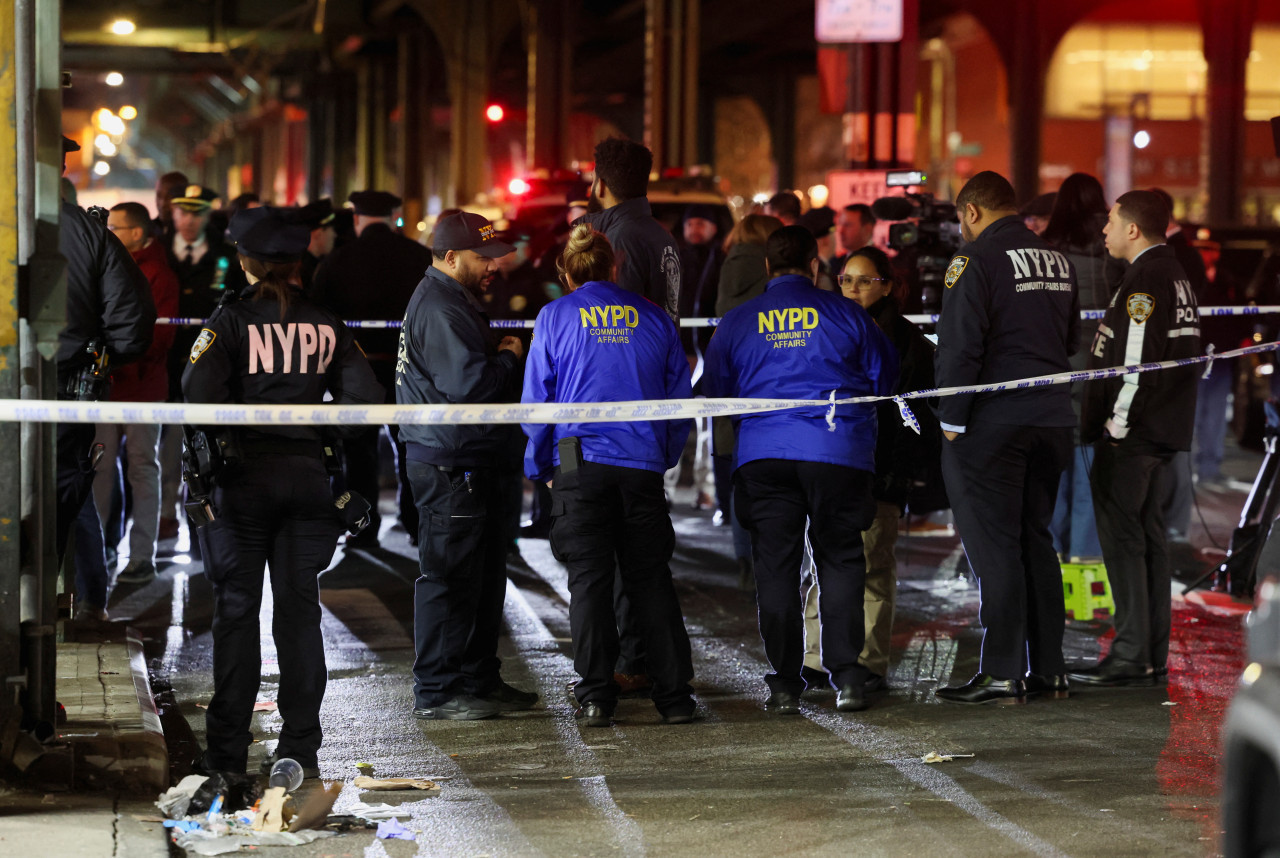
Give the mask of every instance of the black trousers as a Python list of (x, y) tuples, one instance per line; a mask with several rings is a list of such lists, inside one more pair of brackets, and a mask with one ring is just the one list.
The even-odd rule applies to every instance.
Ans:
[(1164, 457), (1130, 453), (1107, 442), (1096, 443), (1091, 482), (1098, 532), (1116, 609), (1114, 619), (1115, 634), (1110, 657), (1157, 668), (1166, 667), (1171, 625), (1171, 577), (1162, 504), (1163, 484), (1170, 468)]
[(419, 542), (420, 576), (415, 583), (415, 707), (432, 707), (463, 694), (486, 696), (499, 685), (501, 663), (496, 653), (506, 589), (506, 551), (510, 543), (512, 482), (520, 480), (517, 472), (504, 468), (481, 467), (445, 469), (411, 460), (406, 467), (419, 513)]
[(581, 677), (574, 690), (580, 703), (596, 703), (612, 714), (619, 690), (612, 676), (619, 654), (619, 635), (614, 600), (616, 578), (629, 603), (629, 616), (647, 653), (648, 671), (653, 681), (652, 699), (660, 713), (689, 711), (692, 705), (690, 681), (692, 677), (691, 650), (669, 564), (676, 540), (665, 501), (662, 473), (585, 461), (576, 471), (567, 474), (557, 469), (553, 482), (553, 521), (550, 539), (554, 555), (567, 567), (575, 669)]
[(740, 466), (735, 474), (735, 498), (740, 520), (751, 534), (755, 566), (759, 626), (767, 657), (774, 672), (764, 676), (770, 690), (799, 695), (807, 686), (801, 676), (804, 655), (803, 604), (800, 583), (807, 518), (820, 592), (821, 660), (836, 687), (852, 684), (861, 687), (870, 673), (857, 661), (865, 643), (863, 604), (865, 568), (862, 533), (874, 521), (876, 506), (871, 493), (872, 472), (825, 463), (762, 458)]
[(410, 534), (418, 534), (419, 518), (408, 476), (404, 442), (400, 441), (398, 424), (384, 427), (374, 426), (367, 427), (354, 437), (343, 441), (345, 488), (357, 492), (371, 503), (371, 521), (367, 532), (376, 536), (380, 527), (381, 517), (378, 511), (378, 500), (380, 492), (380, 476), (379, 439), (384, 428), (391, 439), (397, 470), (399, 524)]
[(334, 511), (327, 473), (320, 458), (300, 455), (263, 455), (247, 457), (235, 472), (224, 476), (213, 497), (216, 514), (231, 520), (238, 560), (231, 569), (208, 569), (215, 599), (212, 627), (214, 662), (214, 694), (206, 714), (207, 743), (206, 766), (219, 771), (244, 771), (251, 740), (250, 723), (262, 672), (259, 620), (265, 564), (268, 569), (274, 601), (272, 633), (278, 656), (280, 682), (277, 703), (284, 722), (276, 753), (314, 767), (322, 739), (320, 708), (328, 680), (321, 632), (318, 577), (332, 559), (341, 526)]
[(65, 553), (72, 528), (91, 493), (95, 470), (92, 466), (90, 452), (95, 436), (95, 425), (86, 423), (59, 423), (56, 428), (56, 489), (57, 495), (55, 533), (57, 554), (60, 563)]
[(1061, 569), (1049, 529), (1061, 474), (1071, 461), (1072, 428), (973, 423), (954, 441), (944, 441), (942, 464), (944, 479), (963, 546), (978, 579), (980, 594), (980, 619), (984, 629), (979, 671), (1001, 679), (1022, 678), (1027, 672), (1053, 676), (1064, 672), (1062, 649), (1065, 615)]

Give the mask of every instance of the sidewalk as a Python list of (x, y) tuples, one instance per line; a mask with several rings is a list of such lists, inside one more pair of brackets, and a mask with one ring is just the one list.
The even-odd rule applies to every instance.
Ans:
[(0, 855), (125, 856), (144, 858), (169, 856), (168, 838), (160, 823), (142, 821), (158, 818), (153, 797), (168, 786), (168, 752), (148, 682), (141, 642), (135, 633), (120, 626), (69, 627), (70, 632), (81, 639), (57, 644), (57, 697), (66, 709), (67, 721), (58, 727), (58, 741), (41, 756), (20, 755), (18, 761), (26, 770), (28, 787), (0, 783)]

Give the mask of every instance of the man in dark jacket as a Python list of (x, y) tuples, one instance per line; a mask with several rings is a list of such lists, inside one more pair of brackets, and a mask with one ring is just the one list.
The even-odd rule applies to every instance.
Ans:
[[(983, 638), (978, 674), (965, 685), (937, 689), (937, 698), (954, 703), (1020, 703), (1028, 692), (1066, 693), (1062, 644), (1065, 615), (1059, 562), (1048, 531), (1061, 474), (1069, 462), (1075, 419), (1067, 385), (941, 397), (937, 412), (944, 435), (942, 462), (945, 484), (965, 551), (979, 581)], [(947, 267), (935, 359), (936, 382), (939, 387), (982, 385), (1066, 371), (1080, 331), (1075, 273), (1068, 259), (1026, 228), (1018, 214), (1013, 188), (1005, 178), (987, 170), (972, 177), (955, 199), (966, 245)]]
[[(501, 679), (496, 651), (505, 594), (509, 483), (520, 476), (502, 463), (518, 438), (519, 426), (487, 423), (472, 425), (403, 425), (400, 430), (407, 449), (409, 479), (420, 516), (420, 575), (415, 586), (414, 716), (430, 720), (473, 720), (495, 716), (501, 709), (530, 709), (538, 695), (513, 689)], [(396, 401), (401, 404), (451, 404), (519, 401), (523, 346), (517, 337), (498, 338), (486, 321), (479, 299), (497, 267), (494, 260), (514, 249), (498, 240), (491, 224), (481, 216), (461, 211), (440, 221), (434, 235), (434, 262), (412, 296), (401, 333), (395, 379)]]
[[(374, 320), (401, 321), (416, 286), (431, 266), (431, 251), (395, 230), (395, 212), (402, 202), (398, 196), (378, 189), (351, 193), (357, 239), (329, 254), (316, 269), (311, 292), (315, 300), (333, 310), (346, 321)], [(377, 546), (381, 518), (376, 509), (379, 490), (378, 444), (382, 428), (371, 427), (344, 442), (346, 485), (371, 501), (374, 506), (370, 524), (360, 536), (349, 540), (347, 546)], [(393, 387), (398, 336), (394, 329), (356, 328), (356, 337), (380, 384), (390, 393)], [(396, 451), (397, 464), (399, 520), (412, 544), (417, 544), (418, 518), (405, 468), (405, 454), (397, 426), (385, 427)]]
[[(91, 345), (96, 339), (104, 346), (112, 365), (123, 365), (143, 357), (151, 343), (156, 315), (147, 280), (123, 245), (108, 230), (105, 224), (70, 202), (62, 202), (58, 249), (67, 262), (66, 325), (59, 333), (56, 360), (59, 399), (78, 399), (74, 386), (76, 375), (92, 361)], [(71, 423), (57, 426), (56, 469), (58, 489), (56, 535), (59, 558), (65, 550), (70, 529), (90, 495), (94, 470), (89, 458), (96, 427), (90, 423)], [(64, 152), (80, 150), (78, 144), (63, 137)]]
[[(1160, 489), (1163, 472), (1175, 452), (1189, 449), (1194, 424), (1198, 367), (1188, 366), (1088, 382), (1082, 418), (1082, 441), (1096, 445), (1092, 484), (1099, 536), (1115, 602), (1115, 637), (1109, 655), (1097, 665), (1070, 673), (1072, 680), (1103, 686), (1149, 686), (1166, 673), (1171, 618), (1170, 577)], [(1090, 349), (1090, 369), (1194, 357), (1199, 354), (1199, 314), (1192, 285), (1164, 238), (1170, 212), (1162, 199), (1151, 191), (1132, 191), (1120, 196), (1111, 210), (1105, 233), (1109, 253), (1130, 263)]]
[(654, 219), (646, 196), (653, 154), (639, 143), (619, 138), (609, 138), (597, 144), (594, 151), (596, 176), (590, 190), (590, 207), (599, 209), (580, 218), (578, 222), (590, 223), (607, 237), (620, 258), (617, 282), (623, 289), (640, 294), (664, 309), (678, 325), (682, 277), (679, 257), (673, 236)]

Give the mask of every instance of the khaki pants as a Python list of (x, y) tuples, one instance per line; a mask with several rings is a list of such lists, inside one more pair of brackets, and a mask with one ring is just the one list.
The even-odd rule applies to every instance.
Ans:
[[(896, 560), (894, 551), (901, 512), (897, 505), (878, 501), (875, 522), (863, 534), (866, 568), (864, 606), (866, 638), (859, 662), (870, 671), (881, 676), (887, 675), (889, 666), (890, 641), (896, 597)], [(815, 576), (807, 594), (804, 608), (805, 628), (805, 667), (823, 671), (819, 647), (818, 588)]]

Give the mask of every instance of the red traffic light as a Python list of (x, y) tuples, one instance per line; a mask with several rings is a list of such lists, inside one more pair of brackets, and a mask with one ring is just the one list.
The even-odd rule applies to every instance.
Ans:
[(486, 118), (492, 123), (501, 122), (505, 115), (505, 111), (501, 105), (495, 103), (488, 105), (485, 112)]

